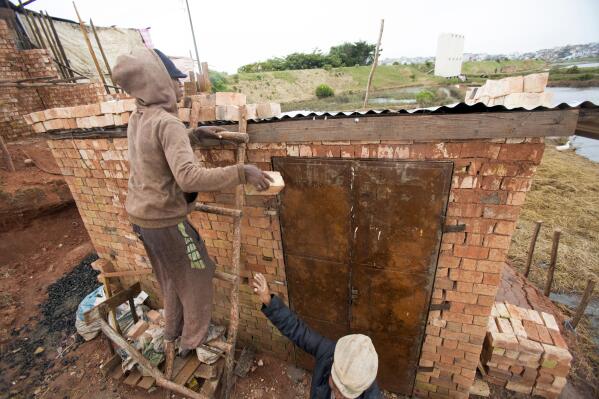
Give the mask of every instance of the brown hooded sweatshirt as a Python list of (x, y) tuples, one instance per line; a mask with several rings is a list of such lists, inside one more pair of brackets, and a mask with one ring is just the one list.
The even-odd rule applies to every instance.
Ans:
[[(201, 191), (215, 191), (245, 183), (245, 174), (242, 165), (208, 169), (201, 166), (194, 155), (188, 135), (188, 131), (177, 117), (176, 95), (172, 81), (166, 69), (154, 51), (144, 48), (135, 50), (129, 54), (119, 56), (113, 70), (113, 76), (117, 84), (137, 100), (137, 111), (131, 115), (127, 129), (129, 169), (128, 193), (125, 207), (131, 222), (145, 228), (157, 228), (173, 226), (184, 220), (194, 207), (194, 200), (188, 202), (184, 193), (195, 193)], [(194, 199), (196, 195), (187, 196)]]

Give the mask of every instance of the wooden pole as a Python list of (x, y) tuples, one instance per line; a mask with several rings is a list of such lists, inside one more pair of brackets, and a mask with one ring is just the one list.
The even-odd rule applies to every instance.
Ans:
[(73, 5), (78, 18), (81, 32), (87, 45), (88, 49), (93, 61), (100, 79), (104, 86), (107, 94), (111, 94), (106, 84), (105, 78), (101, 69), (98, 61), (92, 46), (88, 35), (83, 22), (78, 12), (75, 2), (73, 2)]
[(596, 283), (595, 279), (590, 278), (592, 279), (588, 279), (586, 287), (581, 301), (578, 306), (573, 317), (570, 322), (572, 329), (575, 329), (578, 324), (583, 316), (587, 306), (591, 299)]
[[(90, 18), (90, 23), (94, 36), (102, 57), (109, 76), (112, 83), (114, 86), (114, 81), (112, 76), (112, 72), (109, 63), (102, 46), (98, 35), (95, 27), (92, 20)], [(120, 91), (117, 89), (115, 89), (116, 93)]]
[[(227, 354), (225, 361), (225, 367), (224, 380), (222, 390), (222, 399), (228, 399), (234, 383), (234, 362), (239, 320), (239, 289), (241, 254), (241, 217), (234, 217), (233, 250), (232, 258), (233, 268), (232, 273), (236, 278), (231, 291), (230, 299), (231, 303), (230, 316), (227, 337), (227, 343), (231, 348)], [(237, 210), (242, 210), (245, 202), (245, 194), (243, 185), (238, 185), (235, 190), (235, 201)], [(239, 133), (245, 133), (247, 130), (247, 114), (246, 105), (240, 107)], [(245, 164), (246, 143), (240, 143), (237, 148), (237, 164)]]
[(536, 244), (537, 239), (541, 228), (542, 222), (543, 224), (542, 220), (539, 220), (535, 222), (535, 228), (532, 236), (531, 241), (529, 246), (527, 260), (524, 275), (527, 279), (528, 278), (530, 271), (531, 265)]
[[(58, 51), (54, 45), (54, 43), (49, 32), (49, 28), (42, 13), (39, 13), (39, 19), (41, 28), (46, 40), (49, 44), (50, 49), (55, 59), (60, 59), (60, 55)], [(63, 78), (68, 77), (66, 70), (59, 64), (57, 64), (58, 68), (57, 68)]]
[(371, 87), (372, 81), (376, 67), (378, 62), (379, 50), (383, 32), (384, 26), (384, 19), (381, 19), (380, 30), (378, 39), (375, 51), (375, 54), (372, 66), (369, 75), (366, 90), (363, 108), (367, 108), (368, 104), (369, 92)]
[(188, 0), (186, 0), (186, 4), (191, 30), (194, 46), (196, 56), (196, 60), (198, 64), (199, 71), (202, 72), (199, 56), (197, 44), (194, 29), (189, 7)]
[[(28, 11), (23, 8), (23, 12), (25, 15), (28, 24), (34, 38), (36, 42), (36, 46), (41, 49), (41, 43), (39, 38), (37, 35), (37, 33), (33, 27), (33, 25)], [(23, 7), (22, 2), (19, 0), (20, 7)]]
[(14, 172), (16, 171), (10, 153), (7, 148), (4, 140), (2, 136), (0, 134), (0, 148), (5, 158), (6, 163), (8, 171), (10, 172)]
[(29, 11), (28, 12), (30, 15), (33, 22), (33, 27), (36, 35), (39, 40), (39, 44), (40, 48), (46, 48), (47, 50), (47, 47), (44, 40), (36, 20), (35, 14)]
[(554, 274), (556, 266), (558, 249), (561, 233), (561, 229), (554, 229), (553, 242), (551, 254), (551, 258), (547, 278), (544, 293), (544, 295), (548, 297), (550, 294), (553, 281)]
[(58, 48), (61, 54), (64, 65), (68, 72), (70, 76), (70, 77), (74, 77), (73, 72), (70, 68), (70, 63), (66, 55), (66, 53), (63, 46), (59, 36), (57, 32), (52, 19), (49, 15), (47, 11), (46, 12), (46, 17), (49, 23), (54, 36)]

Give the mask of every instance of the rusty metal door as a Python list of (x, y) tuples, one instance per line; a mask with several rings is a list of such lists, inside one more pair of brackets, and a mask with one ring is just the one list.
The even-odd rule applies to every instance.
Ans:
[[(392, 391), (407, 394), (412, 392), (428, 311), (441, 236), (442, 218), (445, 213), (452, 173), (452, 164), (448, 162), (402, 162), (398, 161), (274, 158), (274, 168), (282, 173), (286, 186), (281, 195), (281, 219), (289, 294), (291, 307), (313, 328), (332, 339), (351, 333), (362, 333), (371, 336), (379, 355), (379, 373), (377, 379), (381, 386)], [(305, 355), (296, 353), (297, 364), (307, 366)]]

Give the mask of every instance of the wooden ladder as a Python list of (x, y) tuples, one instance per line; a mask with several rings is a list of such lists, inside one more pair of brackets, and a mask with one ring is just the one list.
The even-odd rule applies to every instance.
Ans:
[[(241, 252), (241, 222), (245, 200), (244, 189), (243, 185), (238, 185), (235, 190), (235, 208), (229, 208), (199, 203), (195, 207), (196, 211), (233, 217), (233, 234), (232, 273), (220, 271), (215, 272), (214, 278), (231, 283), (232, 287), (230, 298), (230, 315), (227, 336), (227, 347), (224, 370), (221, 379), (221, 398), (228, 399), (234, 383), (234, 372), (235, 352), (239, 322), (239, 295)], [(212, 399), (200, 393), (194, 392), (183, 385), (169, 380), (158, 368), (151, 365), (148, 360), (123, 338), (120, 331), (114, 329), (108, 322), (109, 314), (114, 316), (114, 309), (123, 302), (129, 302), (134, 319), (137, 319), (133, 305), (133, 298), (141, 291), (138, 283), (133, 286), (113, 296), (108, 295), (108, 299), (85, 314), (86, 321), (98, 320), (105, 335), (115, 344), (129, 353), (148, 374), (155, 378), (156, 384), (168, 390), (196, 399)], [(246, 143), (250, 140), (247, 134), (247, 114), (245, 106), (240, 106), (239, 132), (219, 132), (222, 141), (214, 143), (230, 142), (236, 144), (236, 164), (241, 165), (245, 164)], [(109, 268), (105, 270), (100, 268), (102, 272), (101, 279), (109, 287), (108, 280), (112, 278), (143, 275), (152, 273), (152, 269), (116, 272)]]

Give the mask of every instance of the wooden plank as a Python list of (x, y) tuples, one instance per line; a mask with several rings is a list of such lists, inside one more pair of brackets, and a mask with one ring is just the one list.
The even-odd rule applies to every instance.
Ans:
[(493, 112), (465, 114), (426, 114), (374, 115), (353, 117), (320, 119), (284, 120), (266, 123), (249, 123), (248, 132), (251, 143), (286, 142), (338, 141), (357, 140), (402, 140), (406, 139), (417, 140), (503, 138), (518, 137), (570, 136), (574, 133), (578, 118), (578, 109), (569, 110)]
[(155, 382), (155, 378), (150, 376), (145, 376), (138, 382), (137, 386), (140, 388), (147, 390), (154, 386)]
[(141, 380), (142, 376), (142, 375), (137, 368), (132, 369), (129, 374), (123, 382), (128, 385), (133, 386), (137, 385), (137, 383)]
[[(224, 361), (220, 360), (217, 364), (217, 376), (214, 378), (205, 380), (200, 392), (200, 394), (209, 397), (213, 397), (218, 387), (222, 373), (224, 365)], [(232, 380), (235, 377), (231, 376)]]
[(189, 379), (193, 376), (200, 363), (194, 352), (185, 363), (183, 367), (175, 377), (173, 381), (177, 384), (183, 385), (187, 383)]
[(216, 378), (218, 374), (218, 363), (219, 365), (218, 361), (217, 363), (210, 365), (203, 363), (201, 363), (194, 373), (194, 376), (197, 377), (207, 380)]
[(107, 315), (109, 310), (112, 310), (121, 304), (125, 302), (131, 297), (133, 298), (139, 294), (141, 290), (140, 282), (138, 282), (128, 288), (122, 291), (113, 296), (108, 299), (85, 313), (84, 316), (87, 323), (89, 323), (98, 318), (105, 318)]

